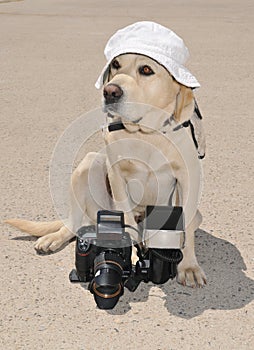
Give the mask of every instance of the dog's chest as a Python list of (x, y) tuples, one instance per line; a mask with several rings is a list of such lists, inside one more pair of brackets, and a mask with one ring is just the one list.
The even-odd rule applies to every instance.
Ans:
[(132, 159), (121, 159), (120, 155), (118, 164), (120, 175), (124, 180), (126, 184), (126, 188), (129, 196), (134, 203), (142, 205), (152, 204), (157, 202), (161, 204), (167, 203), (175, 185), (175, 179), (168, 163), (160, 164), (157, 162), (151, 162)]
[(168, 199), (174, 188), (175, 184), (175, 178), (169, 156), (169, 143), (161, 145), (161, 137), (154, 135), (147, 135), (140, 133), (127, 134), (123, 131), (108, 133), (105, 139), (107, 147), (107, 154), (108, 166), (113, 174), (112, 179), (115, 183), (114, 178), (119, 177), (123, 179), (125, 188), (119, 189), (121, 191), (127, 191), (130, 198), (134, 203), (144, 205), (156, 203), (161, 204), (167, 203)]

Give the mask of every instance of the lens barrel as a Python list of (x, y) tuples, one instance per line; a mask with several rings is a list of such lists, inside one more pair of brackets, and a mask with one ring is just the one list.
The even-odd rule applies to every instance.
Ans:
[(97, 305), (100, 309), (111, 309), (115, 306), (123, 292), (124, 287), (122, 282), (123, 270), (124, 262), (122, 257), (118, 254), (114, 252), (110, 251), (103, 251), (98, 255), (97, 255), (94, 261), (94, 278), (90, 286), (90, 291), (94, 294), (94, 298)]

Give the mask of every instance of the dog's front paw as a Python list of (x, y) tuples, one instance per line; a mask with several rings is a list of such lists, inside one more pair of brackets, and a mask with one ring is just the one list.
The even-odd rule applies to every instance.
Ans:
[(131, 258), (132, 265), (136, 265), (136, 264), (139, 259), (137, 253), (137, 249), (136, 247), (132, 247), (132, 251)]
[(188, 261), (188, 259), (183, 259), (181, 263), (178, 265), (177, 282), (185, 286), (189, 286), (193, 288), (197, 286), (199, 287), (203, 287), (207, 282), (205, 274), (201, 267), (199, 265), (196, 259), (192, 259), (191, 261)]

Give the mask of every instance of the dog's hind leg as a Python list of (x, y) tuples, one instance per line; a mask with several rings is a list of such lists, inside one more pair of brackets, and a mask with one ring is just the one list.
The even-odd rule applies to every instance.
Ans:
[(96, 222), (96, 217), (98, 209), (111, 209), (110, 197), (107, 192), (106, 179), (107, 172), (106, 169), (106, 160), (104, 155), (93, 152), (87, 154), (83, 160), (72, 174), (70, 192), (70, 211), (68, 219), (64, 223), (64, 225), (57, 231), (49, 234), (38, 239), (35, 245), (35, 249), (40, 252), (52, 252), (57, 250), (66, 245), (69, 240), (74, 237), (77, 230), (82, 224), (88, 225)]

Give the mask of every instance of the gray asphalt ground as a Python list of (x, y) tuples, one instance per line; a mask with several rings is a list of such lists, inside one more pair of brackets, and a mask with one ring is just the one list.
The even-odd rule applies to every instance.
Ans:
[[(58, 253), (47, 256), (38, 256), (33, 249), (35, 239), (5, 225), (1, 225), (0, 342), (0, 349), (71, 349), (75, 350), (148, 349), (160, 350), (197, 349), (231, 349), (250, 350), (254, 348), (254, 300), (253, 207), (254, 188), (253, 179), (254, 101), (253, 97), (254, 21), (254, 6), (252, 0), (198, 0), (118, 1), (44, 0), (0, 1), (0, 39), (1, 181), (1, 219), (16, 217), (38, 220), (51, 220), (57, 218), (57, 213), (52, 203), (48, 179), (50, 159), (57, 141), (67, 127), (80, 115), (100, 106), (101, 95), (93, 86), (105, 62), (103, 52), (106, 41), (118, 29), (139, 20), (153, 20), (171, 28), (184, 39), (191, 52), (191, 59), (188, 66), (203, 86), (195, 93), (203, 114), (207, 138), (207, 156), (203, 162), (204, 174), (203, 194), (200, 208), (205, 219), (197, 233), (196, 248), (199, 261), (207, 275), (208, 285), (202, 289), (185, 288), (172, 281), (160, 286), (143, 283), (135, 293), (126, 292), (113, 311), (103, 311), (96, 308), (92, 295), (81, 286), (69, 284), (68, 275), (74, 264), (74, 242)], [(90, 147), (97, 147), (99, 142), (93, 142)]]

